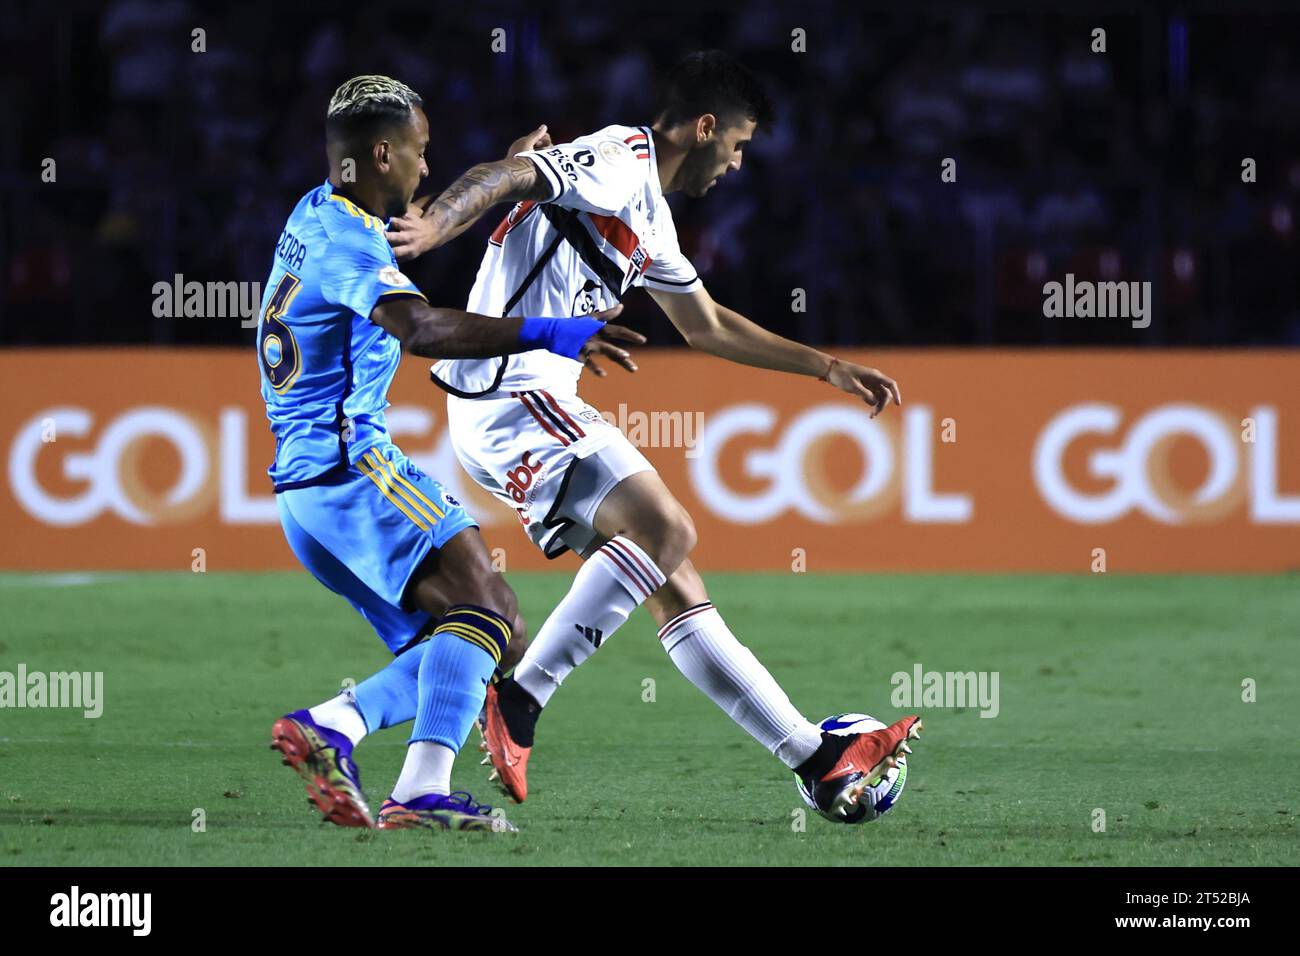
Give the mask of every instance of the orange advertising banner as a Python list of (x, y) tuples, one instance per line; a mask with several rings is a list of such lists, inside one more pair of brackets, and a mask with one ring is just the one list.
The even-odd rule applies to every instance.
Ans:
[[(872, 421), (862, 404), (818, 381), (745, 368), (685, 351), (640, 352), (640, 373), (584, 378), (582, 394), (646, 453), (694, 518), (700, 537), (693, 559), (701, 569), (915, 571), (1275, 571), (1300, 567), (1300, 351), (852, 350), (842, 356), (878, 367), (899, 380), (905, 404)], [(0, 505), (0, 567), (7, 569), (190, 569), (200, 553), (207, 570), (296, 568), (281, 532), (266, 470), (274, 450), (258, 389), (258, 367), (252, 350), (98, 349), (0, 352), (0, 443), (7, 463)], [(470, 508), (509, 569), (573, 567), (572, 556), (548, 563), (526, 538), (513, 512), (478, 489), (462, 472), (446, 437), (444, 396), (429, 382), (427, 362), (407, 356), (393, 386), (388, 420), (396, 444)]]

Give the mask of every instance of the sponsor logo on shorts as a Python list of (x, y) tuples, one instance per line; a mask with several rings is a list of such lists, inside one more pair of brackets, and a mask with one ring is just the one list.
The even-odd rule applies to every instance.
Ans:
[(527, 492), (534, 483), (536, 475), (544, 469), (544, 461), (535, 458), (531, 450), (522, 456), (520, 465), (506, 472), (506, 480), (503, 485), (506, 494), (519, 505), (523, 505), (527, 500)]

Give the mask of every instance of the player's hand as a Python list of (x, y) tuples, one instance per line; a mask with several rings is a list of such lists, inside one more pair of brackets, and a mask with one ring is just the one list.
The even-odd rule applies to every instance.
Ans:
[(543, 124), (536, 129), (513, 142), (509, 147), (505, 158), (508, 160), (513, 158), (521, 152), (546, 148), (552, 146), (552, 141), (547, 130), (547, 126)]
[(831, 366), (828, 372), (827, 380), (841, 390), (859, 397), (872, 409), (871, 418), (877, 417), (892, 402), (901, 406), (901, 394), (895, 381), (878, 370), (837, 360)]
[[(646, 340), (644, 336), (623, 326), (607, 324), (587, 340), (579, 354), (585, 368), (599, 377), (605, 377), (607, 373), (593, 361), (594, 357), (598, 355), (608, 358), (630, 372), (637, 372), (637, 367), (629, 353), (616, 343), (644, 344)], [(620, 314), (623, 307), (620, 303), (612, 308), (596, 313), (591, 317), (607, 322)]]
[(392, 218), (385, 234), (398, 260), (407, 261), (417, 257), (441, 244), (436, 228), (431, 220), (424, 217), (422, 208), (413, 203), (409, 205), (407, 211), (401, 216)]

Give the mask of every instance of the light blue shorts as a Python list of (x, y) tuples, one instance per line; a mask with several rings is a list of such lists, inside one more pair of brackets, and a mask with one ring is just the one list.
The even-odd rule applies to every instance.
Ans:
[(303, 564), (324, 586), (346, 598), (374, 629), (394, 654), (428, 631), (430, 614), (403, 607), (403, 597), (412, 574), (433, 548), (440, 548), (456, 534), (478, 524), (439, 483), (428, 477), (392, 443), (382, 443), (366, 451), (348, 471), (332, 482), (284, 490), (276, 496), (282, 527), (291, 548)]

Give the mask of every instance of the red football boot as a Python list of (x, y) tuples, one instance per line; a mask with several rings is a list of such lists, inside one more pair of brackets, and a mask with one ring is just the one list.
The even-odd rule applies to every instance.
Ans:
[(884, 774), (897, 765), (897, 758), (912, 751), (905, 741), (919, 738), (923, 725), (920, 717), (910, 715), (881, 730), (847, 736), (824, 734), (822, 748), (798, 770), (818, 809), (823, 812), (841, 816), (855, 805), (869, 786), (874, 786)]

